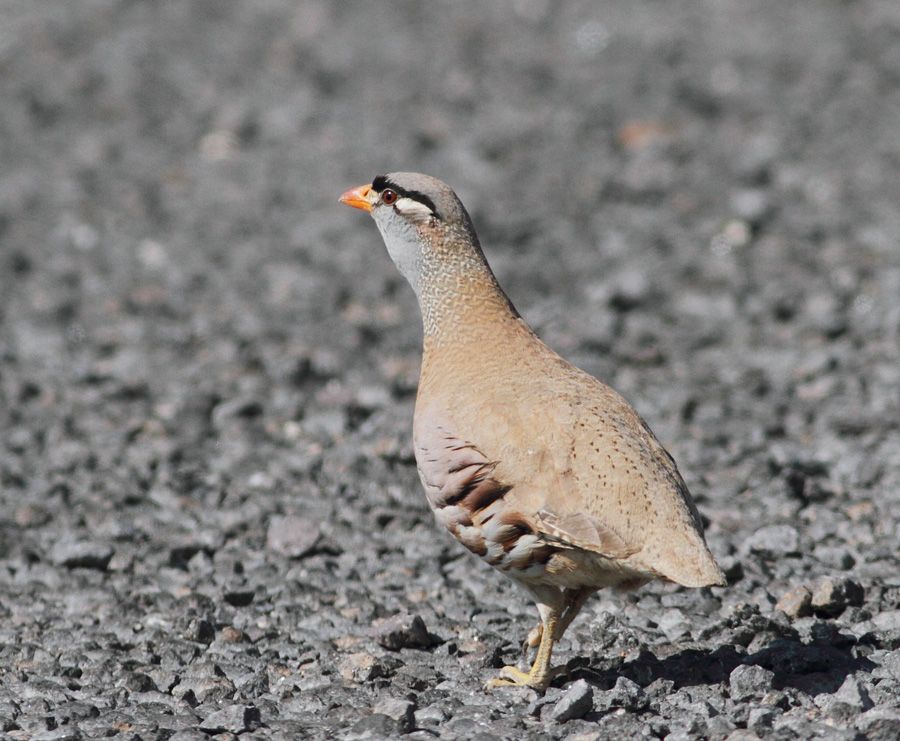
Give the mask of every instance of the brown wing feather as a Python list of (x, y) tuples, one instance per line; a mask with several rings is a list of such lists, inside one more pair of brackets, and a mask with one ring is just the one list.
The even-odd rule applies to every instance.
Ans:
[(571, 547), (592, 551), (611, 558), (625, 558), (635, 553), (640, 549), (628, 545), (625, 540), (612, 529), (591, 516), (584, 513), (569, 514), (561, 517), (543, 508), (536, 513), (536, 529), (546, 539)]
[(467, 510), (470, 519), (504, 496), (512, 488), (492, 476), (498, 463), (490, 460), (473, 444), (457, 437), (441, 426), (435, 428), (434, 432), (417, 440), (416, 449), (419, 473), (431, 506), (439, 509), (449, 506), (455, 506)]

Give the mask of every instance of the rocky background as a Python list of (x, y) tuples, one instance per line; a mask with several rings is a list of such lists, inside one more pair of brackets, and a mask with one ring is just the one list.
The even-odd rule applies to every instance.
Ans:
[[(431, 2), (3, 0), (0, 17), (0, 732), (13, 739), (411, 738), (894, 739), (900, 731), (900, 5), (895, 0), (803, 1)], [(726, 589), (686, 590), (660, 583), (630, 595), (600, 594), (586, 608), (556, 652), (571, 671), (541, 698), (527, 690), (481, 691), (483, 682), (516, 657), (536, 614), (526, 597), (436, 528), (419, 489), (409, 439), (421, 333), (413, 295), (390, 263), (372, 223), (337, 203), (339, 192), (393, 168), (427, 171), (453, 183), (470, 209), (494, 268), (520, 310), (551, 345), (628, 396), (674, 454), (708, 522), (708, 539), (732, 582)]]

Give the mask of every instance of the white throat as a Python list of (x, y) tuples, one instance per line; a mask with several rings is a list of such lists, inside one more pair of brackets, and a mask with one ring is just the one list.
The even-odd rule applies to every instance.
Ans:
[(422, 267), (422, 248), (419, 236), (415, 227), (394, 214), (394, 218), (375, 218), (376, 224), (382, 236), (388, 252), (400, 273), (405, 277), (418, 297), (420, 293), (420, 279)]

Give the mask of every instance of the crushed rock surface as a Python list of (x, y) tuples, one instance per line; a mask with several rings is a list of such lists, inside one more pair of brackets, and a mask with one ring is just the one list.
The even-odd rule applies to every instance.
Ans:
[[(7, 0), (0, 11), (0, 732), (11, 739), (442, 738), (894, 739), (900, 735), (900, 178), (900, 6), (895, 2), (617, 2), (383, 3), (270, 0), (260, 3)], [(409, 437), (421, 338), (414, 298), (386, 256), (374, 226), (335, 201), (344, 189), (396, 168), (431, 172), (454, 185), (473, 215), (489, 258), (514, 302), (546, 342), (629, 398), (676, 457), (708, 525), (708, 538), (732, 584), (694, 591), (657, 583), (630, 595), (598, 594), (572, 626), (554, 658), (570, 670), (542, 698), (524, 689), (481, 690), (502, 664), (516, 661), (536, 613), (526, 597), (436, 528), (419, 488)]]

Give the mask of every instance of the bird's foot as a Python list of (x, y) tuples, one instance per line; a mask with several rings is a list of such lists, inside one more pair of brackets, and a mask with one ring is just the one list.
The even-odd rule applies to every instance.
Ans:
[(528, 687), (540, 692), (544, 692), (553, 680), (565, 672), (565, 667), (557, 667), (553, 669), (548, 669), (543, 672), (536, 671), (534, 666), (530, 672), (525, 672), (514, 666), (506, 666), (501, 669), (499, 676), (488, 681), (484, 688), (489, 691), (498, 687), (519, 686)]

